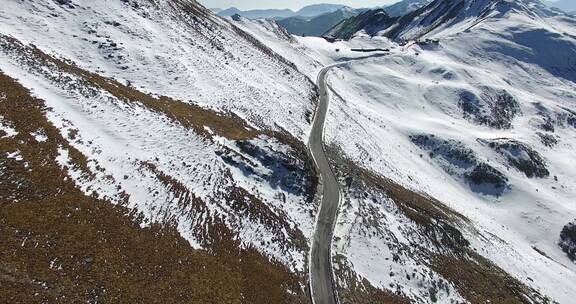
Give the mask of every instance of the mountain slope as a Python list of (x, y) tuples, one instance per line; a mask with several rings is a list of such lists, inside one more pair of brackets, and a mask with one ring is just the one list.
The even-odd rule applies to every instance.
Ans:
[(383, 8), (389, 15), (394, 17), (401, 16), (405, 15), (420, 8), (425, 6), (433, 0), (404, 0), (396, 3), (392, 5), (384, 7)]
[(220, 11), (216, 14), (223, 17), (230, 17), (234, 15), (240, 15), (244, 17), (252, 19), (267, 18), (284, 18), (292, 16), (296, 13), (289, 9), (263, 9), (242, 11), (234, 7)]
[[(312, 37), (297, 37), (291, 45), (297, 54), (305, 53), (325, 65), (339, 64), (329, 76), (330, 111), (326, 126), (327, 151), (341, 183), (342, 201), (332, 249), (340, 298), (350, 302), (367, 303), (377, 297), (384, 299), (392, 293), (418, 303), (450, 302), (571, 303), (575, 295), (572, 282), (575, 278), (573, 223), (576, 216), (574, 205), (576, 172), (571, 164), (576, 144), (575, 114), (576, 100), (575, 68), (576, 48), (574, 18), (549, 9), (534, 1), (465, 1), (461, 2), (437, 1), (403, 19), (406, 23), (389, 22), (391, 18), (381, 17), (386, 23), (368, 36), (371, 24), (352, 34), (350, 40), (331, 43)], [(351, 52), (350, 48), (388, 48), (391, 52), (371, 55)], [(387, 31), (391, 24), (397, 25), (396, 30)], [(342, 58), (357, 58), (344, 63)], [(418, 39), (404, 45), (404, 40)]]
[[(267, 303), (271, 297), (278, 302), (302, 301), (304, 296), (296, 297), (286, 294), (281, 286), (289, 286), (298, 292), (298, 279), (279, 263), (272, 263), (253, 249), (229, 252), (225, 245), (211, 251), (194, 250), (173, 225), (147, 223), (135, 209), (111, 204), (108, 199), (86, 194), (77, 185), (61, 162), (63, 152), (67, 151), (70, 161), (67, 166), (89, 172), (92, 161), (74, 148), (72, 141), (46, 118), (54, 113), (45, 103), (9, 76), (0, 74), (2, 128), (9, 124), (14, 133), (7, 134), (0, 131), (1, 200), (0, 229), (2, 235), (0, 260), (2, 279), (0, 293), (5, 302), (15, 303), (43, 301), (56, 303), (105, 301), (112, 302), (119, 300), (155, 303), (160, 299), (175, 303), (220, 301), (238, 303), (245, 301)], [(270, 291), (262, 295), (259, 288), (264, 286)], [(227, 229), (220, 224), (218, 231), (223, 234)], [(253, 282), (260, 287), (256, 288), (245, 282)], [(164, 189), (159, 181), (157, 191)], [(267, 278), (256, 282), (256, 277)], [(7, 68), (3, 61), (1, 68)], [(188, 201), (182, 197), (182, 203)]]
[(559, 0), (557, 1), (543, 1), (548, 5), (554, 7), (559, 8), (567, 12), (576, 12), (576, 3), (573, 2), (575, 1), (565, 0)]
[(299, 10), (295, 13), (296, 16), (307, 17), (313, 17), (325, 14), (334, 12), (344, 7), (343, 5), (331, 4), (316, 4), (312, 5), (306, 6)]
[(367, 33), (372, 33), (377, 32), (382, 28), (389, 26), (389, 24), (393, 23), (395, 19), (389, 16), (384, 9), (377, 9), (375, 10), (369, 10), (358, 15), (342, 21), (324, 33), (323, 36), (328, 37), (342, 39), (349, 39), (361, 30)]
[(320, 36), (328, 30), (343, 20), (354, 16), (358, 14), (356, 10), (346, 7), (333, 12), (320, 15), (311, 19), (307, 19), (300, 17), (293, 17), (275, 21), (280, 25), (288, 30), (291, 34), (309, 36)]
[(315, 4), (313, 5), (306, 6), (295, 12), (289, 9), (260, 9), (243, 11), (233, 7), (217, 12), (217, 15), (224, 17), (230, 17), (234, 15), (239, 15), (251, 19), (278, 19), (294, 17), (307, 18), (311, 18), (325, 14), (334, 12), (344, 7), (343, 5), (325, 4)]
[[(239, 28), (215, 16), (193, 1), (76, 1), (61, 3), (46, 1), (6, 3), (0, 10), (0, 68), (2, 75), (0, 118), (0, 137), (2, 177), (0, 229), (11, 237), (0, 242), (4, 252), (21, 252), (0, 257), (2, 277), (2, 298), (22, 303), (28, 293), (17, 292), (42, 281), (42, 297), (59, 299), (113, 299), (118, 297), (140, 301), (157, 301), (159, 296), (179, 302), (285, 302), (307, 302), (304, 290), (308, 240), (313, 228), (316, 178), (303, 141), (308, 131), (316, 93), (313, 83), (282, 57)], [(143, 287), (160, 281), (179, 286), (181, 293)], [(88, 231), (87, 243), (80, 242), (73, 223), (85, 223), (80, 231)], [(47, 222), (72, 212), (75, 217), (50, 226)], [(25, 218), (43, 211), (49, 214), (32, 221)], [(82, 288), (69, 288), (67, 278), (73, 278)], [(101, 283), (102, 287), (83, 295), (84, 290)], [(34, 113), (34, 125), (21, 113)], [(123, 238), (137, 238), (134, 242), (121, 243)], [(115, 229), (113, 236), (101, 229)], [(154, 259), (163, 253), (167, 260)], [(43, 249), (36, 253), (30, 246)], [(269, 284), (255, 278), (265, 278)]]

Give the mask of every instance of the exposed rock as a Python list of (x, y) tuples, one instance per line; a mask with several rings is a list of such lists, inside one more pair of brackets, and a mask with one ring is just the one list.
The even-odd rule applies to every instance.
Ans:
[(527, 145), (523, 143), (510, 139), (498, 139), (491, 141), (485, 141), (490, 147), (501, 155), (507, 158), (509, 164), (525, 174), (528, 178), (537, 177), (542, 178), (547, 177), (551, 174), (550, 173), (547, 168), (546, 162), (540, 155), (540, 154)]
[(454, 140), (446, 140), (433, 135), (412, 135), (410, 138), (414, 144), (429, 152), (430, 158), (434, 160), (443, 170), (452, 175), (466, 179), (472, 190), (479, 193), (497, 196), (501, 195), (505, 190), (509, 188), (508, 181), (504, 174), (499, 171), (488, 164), (480, 161), (473, 150), (465, 146), (462, 142)]
[[(477, 161), (474, 151), (464, 146), (461, 142), (453, 140), (445, 140), (435, 136), (436, 135), (414, 135), (409, 138), (419, 147), (429, 151), (429, 156), (434, 159), (438, 159), (438, 161), (446, 162), (442, 167), (455, 166), (459, 168), (466, 169), (474, 166), (477, 162)], [(445, 168), (450, 172), (449, 168)]]
[(568, 256), (571, 260), (576, 262), (576, 221), (569, 223), (565, 225), (561, 232), (560, 236), (560, 240), (559, 244), (562, 249)]
[(542, 133), (540, 132), (535, 133), (539, 136), (542, 143), (543, 144), (548, 147), (553, 147), (558, 144), (558, 138), (555, 136), (551, 134)]
[(572, 127), (575, 128), (576, 128), (576, 112), (567, 108), (563, 107), (561, 108), (564, 110), (563, 112), (558, 114), (558, 116), (559, 120), (564, 121), (565, 121), (567, 125)]
[(520, 114), (520, 108), (517, 100), (505, 90), (499, 90), (485, 87), (480, 97), (471, 91), (462, 91), (459, 96), (459, 106), (463, 111), (464, 117), (476, 123), (498, 129), (510, 129), (512, 126), (512, 122), (515, 117)]
[(501, 193), (505, 189), (508, 187), (508, 179), (499, 171), (489, 165), (484, 163), (480, 163), (470, 172), (466, 174), (467, 179), (476, 187), (472, 187), (480, 192), (487, 194), (492, 194), (490, 190), (485, 186), (490, 186), (494, 188), (497, 192), (495, 194)]

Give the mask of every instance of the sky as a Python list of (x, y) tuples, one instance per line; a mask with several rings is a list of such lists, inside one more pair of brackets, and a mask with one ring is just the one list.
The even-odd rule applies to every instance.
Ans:
[[(275, 0), (199, 0), (206, 8), (220, 8), (225, 9), (231, 7), (236, 7), (242, 10), (251, 9), (285, 8), (288, 8), (293, 10), (297, 10), (307, 5), (321, 3), (324, 1), (314, 0), (289, 0), (285, 1)], [(326, 3), (347, 5), (353, 7), (370, 7), (379, 6), (396, 2), (399, 0), (325, 0)]]

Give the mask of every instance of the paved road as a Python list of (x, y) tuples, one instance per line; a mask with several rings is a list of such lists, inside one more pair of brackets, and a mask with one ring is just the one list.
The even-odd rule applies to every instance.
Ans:
[(337, 217), (340, 194), (338, 181), (332, 171), (323, 148), (323, 137), (324, 125), (328, 108), (329, 98), (327, 93), (326, 78), (329, 70), (335, 66), (330, 66), (325, 68), (320, 72), (317, 82), (320, 96), (309, 141), (309, 147), (321, 176), (323, 187), (323, 195), (318, 216), (310, 254), (310, 284), (312, 300), (313, 304), (334, 304), (338, 303), (333, 283), (331, 257), (331, 248), (333, 232)]
[(339, 206), (340, 194), (339, 184), (329, 164), (324, 150), (323, 141), (324, 126), (329, 104), (329, 99), (326, 82), (328, 72), (335, 67), (352, 61), (384, 56), (388, 56), (388, 53), (379, 53), (367, 56), (354, 58), (341, 58), (338, 63), (324, 68), (320, 73), (317, 80), (317, 85), (319, 88), (319, 100), (309, 140), (308, 146), (321, 176), (323, 187), (323, 197), (317, 217), (316, 228), (313, 238), (311, 247), (309, 268), (310, 284), (312, 300), (313, 304), (334, 304), (339, 303), (333, 282), (333, 274), (331, 258), (331, 248), (333, 233), (337, 218)]

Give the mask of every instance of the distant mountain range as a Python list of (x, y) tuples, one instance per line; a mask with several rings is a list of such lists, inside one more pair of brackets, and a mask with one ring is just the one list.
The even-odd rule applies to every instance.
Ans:
[[(276, 22), (287, 30), (290, 34), (305, 36), (321, 36), (340, 23), (346, 24), (345, 20), (350, 19), (351, 24), (354, 24), (354, 17), (371, 10), (368, 9), (355, 9), (350, 7), (325, 4), (323, 5), (314, 5), (306, 7), (295, 13), (295, 16), (286, 18), (277, 18)], [(418, 9), (430, 3), (433, 0), (403, 0), (392, 5), (384, 7), (378, 8), (362, 18), (368, 18), (369, 20), (363, 19), (363, 22), (374, 23), (373, 18), (381, 18), (381, 14), (385, 14), (387, 19), (388, 16), (395, 17), (401, 16)], [(336, 10), (321, 14), (313, 18), (305, 17), (312, 14), (316, 14), (335, 9)]]
[(313, 18), (307, 18), (298, 16), (296, 17), (291, 17), (275, 21), (280, 25), (285, 28), (290, 34), (305, 36), (320, 36), (343, 20), (353, 17), (366, 10), (367, 9), (355, 9), (348, 7), (344, 7), (335, 11), (317, 16)]
[[(370, 10), (342, 21), (326, 32), (323, 36), (339, 39), (349, 39), (361, 31), (369, 35), (385, 36), (392, 39), (415, 39), (446, 26), (466, 20), (471, 26), (480, 21), (497, 7), (504, 11), (514, 9), (527, 11), (536, 10), (542, 11), (548, 6), (553, 6), (568, 11), (576, 5), (573, 1), (562, 0), (555, 2), (525, 1), (484, 1), (474, 2), (455, 0), (405, 0), (388, 7)], [(470, 14), (481, 16), (473, 19)], [(526, 3), (531, 4), (530, 9)]]
[(229, 17), (237, 14), (238, 15), (251, 19), (258, 19), (262, 18), (269, 19), (279, 19), (291, 17), (304, 17), (309, 18), (328, 13), (332, 13), (344, 7), (343, 5), (331, 4), (317, 4), (313, 5), (307, 6), (295, 12), (289, 9), (265, 9), (249, 10), (243, 11), (237, 8), (233, 7), (224, 10), (220, 9), (210, 9), (216, 14), (223, 17)]
[(572, 0), (561, 0), (557, 1), (544, 1), (544, 3), (550, 6), (558, 8), (563, 10), (567, 12), (576, 12), (576, 1)]
[(311, 5), (304, 7), (295, 13), (296, 16), (307, 17), (313, 17), (328, 13), (331, 13), (336, 11), (344, 7), (343, 5), (333, 4), (314, 4), (316, 5)]
[(413, 11), (430, 3), (433, 0), (403, 0), (405, 1), (400, 1), (389, 6), (382, 7), (388, 15), (393, 16), (401, 16), (405, 14)]
[[(310, 23), (310, 19), (321, 15), (334, 13), (347, 6), (336, 4), (315, 4), (306, 6), (299, 10), (295, 11), (288, 9), (267, 9), (241, 10), (235, 7), (225, 9), (219, 8), (210, 8), (212, 12), (223, 17), (229, 17), (237, 14), (250, 19), (273, 19), (278, 20), (283, 19), (300, 17), (300, 19), (289, 19), (281, 23), (287, 26), (289, 31), (294, 29), (296, 33), (301, 32), (300, 34), (307, 32), (317, 32), (319, 27), (315, 24), (328, 24), (327, 20), (337, 20), (339, 15), (343, 15), (349, 18), (367, 10), (368, 9), (356, 9), (356, 14), (351, 16), (347, 14), (349, 12), (340, 12), (330, 16), (326, 16), (320, 20)], [(434, 0), (403, 0), (387, 6), (377, 7), (373, 9), (384, 9), (387, 14), (392, 17), (398, 17), (404, 15), (428, 4)], [(556, 1), (546, 0), (541, 1), (547, 5), (561, 9), (567, 12), (576, 12), (576, 1), (572, 0), (560, 0)]]
[(270, 18), (284, 18), (292, 16), (296, 13), (289, 9), (262, 9), (243, 11), (237, 8), (233, 7), (221, 11), (216, 14), (223, 17), (229, 17), (235, 15), (240, 15), (247, 18), (251, 19)]

